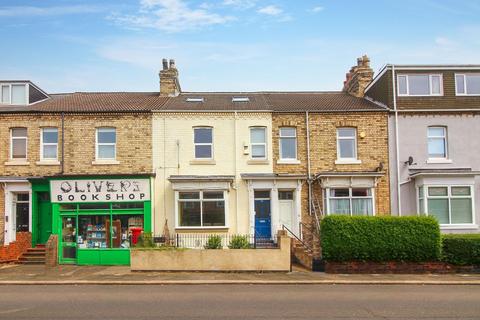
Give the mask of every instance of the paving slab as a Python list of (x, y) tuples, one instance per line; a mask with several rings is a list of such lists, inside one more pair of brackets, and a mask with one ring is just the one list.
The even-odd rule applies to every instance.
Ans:
[(42, 265), (2, 265), (0, 269), (0, 285), (13, 284), (152, 284), (461, 284), (480, 285), (480, 274), (328, 274), (320, 272), (312, 272), (299, 268), (294, 268), (292, 272), (162, 272), (132, 272), (128, 266), (87, 266), (63, 265), (52, 268), (48, 268)]

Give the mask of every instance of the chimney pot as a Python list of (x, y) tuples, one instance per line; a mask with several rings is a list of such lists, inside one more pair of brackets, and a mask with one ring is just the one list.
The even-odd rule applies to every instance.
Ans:
[(162, 62), (163, 70), (167, 70), (168, 68), (168, 63), (167, 59), (164, 58), (163, 60), (162, 58)]
[(170, 59), (170, 63), (169, 67), (172, 69), (175, 69), (176, 68), (175, 65), (175, 60), (174, 59)]

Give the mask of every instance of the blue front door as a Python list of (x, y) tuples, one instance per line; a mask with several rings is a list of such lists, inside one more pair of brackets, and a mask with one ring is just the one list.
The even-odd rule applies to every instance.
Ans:
[[(271, 238), (271, 211), (270, 206), (269, 191), (260, 191), (259, 194), (263, 198), (255, 198), (254, 202), (255, 206), (255, 236), (262, 238)], [(268, 193), (268, 198), (263, 196), (267, 195)]]

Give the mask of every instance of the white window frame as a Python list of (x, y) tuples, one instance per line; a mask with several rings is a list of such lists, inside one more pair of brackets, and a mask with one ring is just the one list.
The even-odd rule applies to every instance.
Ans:
[[(29, 103), (29, 85), (25, 83), (0, 83), (0, 104), (17, 105), (28, 105)], [(22, 86), (24, 87), (25, 97), (25, 103), (23, 104), (13, 104), (12, 101), (12, 93), (13, 89), (11, 88), (14, 86)], [(3, 86), (8, 87), (9, 95), (9, 100), (7, 104), (7, 102), (3, 102)]]
[[(333, 214), (335, 214), (330, 212), (330, 200), (333, 199), (348, 199), (349, 201), (349, 215), (353, 217), (352, 203), (352, 199), (371, 199), (372, 201), (372, 213), (371, 217), (376, 215), (375, 194), (375, 188), (371, 187), (331, 187), (325, 189), (326, 196), (325, 197), (326, 201), (327, 215)], [(330, 191), (333, 189), (349, 189), (349, 196), (343, 197), (334, 197), (330, 196)], [(352, 196), (352, 189), (370, 189), (370, 196), (363, 197), (361, 196)], [(362, 216), (370, 216), (366, 214), (365, 214)]]
[[(250, 159), (253, 160), (266, 160), (268, 159), (267, 140), (268, 139), (267, 134), (267, 128), (264, 126), (253, 126), (251, 127), (250, 128)], [(263, 129), (264, 133), (264, 143), (253, 143), (252, 140), (252, 130), (256, 130), (254, 129)], [(253, 146), (263, 146), (264, 150), (264, 157), (253, 157)]]
[[(456, 96), (480, 96), (480, 93), (475, 93), (469, 94), (467, 90), (467, 76), (469, 75), (473, 75), (480, 76), (480, 73), (455, 73), (454, 77), (455, 79), (455, 90)], [(463, 77), (464, 93), (459, 93), (458, 91), (457, 80), (457, 76), (461, 76)]]
[[(214, 132), (213, 127), (209, 126), (197, 126), (193, 127), (193, 142), (194, 146), (193, 151), (193, 155), (195, 160), (213, 160), (214, 158)], [(195, 143), (195, 130), (197, 129), (210, 129), (211, 131), (211, 143)], [(211, 147), (211, 156), (208, 158), (205, 157), (197, 158), (196, 151), (196, 146), (203, 146), (201, 145), (206, 145)]]
[[(283, 127), (279, 127), (279, 156), (281, 161), (294, 161), (298, 160), (298, 148), (297, 143), (298, 145), (297, 133), (297, 129), (296, 127), (288, 126), (281, 126)], [(295, 141), (295, 157), (293, 158), (289, 158), (283, 157), (282, 146), (282, 139), (292, 139), (292, 137)], [(283, 136), (282, 133), (282, 129), (285, 128), (295, 129), (295, 134), (292, 136)]]
[[(14, 127), (10, 128), (10, 160), (13, 161), (27, 161), (28, 157), (28, 129), (24, 127)], [(22, 140), (24, 139), (25, 140), (26, 150), (25, 154), (25, 158), (13, 158), (13, 140)], [(15, 129), (26, 129), (27, 133), (25, 137), (13, 137), (13, 130)]]
[[(444, 160), (448, 159), (448, 134), (447, 127), (445, 126), (428, 126), (427, 129), (427, 151), (428, 159), (431, 160)], [(431, 157), (428, 150), (429, 144), (429, 139), (443, 139), (444, 143), (445, 151), (445, 156), (443, 157)], [(430, 136), (429, 130), (430, 128), (434, 128), (439, 129), (439, 128), (443, 129), (445, 135), (441, 136)]]
[[(450, 223), (446, 224), (439, 224), (443, 228), (447, 228), (449, 227), (456, 228), (464, 226), (469, 227), (476, 225), (475, 202), (474, 189), (474, 185), (468, 184), (454, 184), (450, 185), (442, 184), (437, 185), (435, 184), (427, 184), (417, 187), (417, 215), (429, 215), (428, 210), (428, 199), (447, 199), (448, 201), (449, 222), (453, 221), (452, 220), (451, 211), (451, 199), (458, 199), (462, 198), (471, 199), (472, 209), (472, 223), (466, 223), (454, 224)], [(457, 196), (459, 195), (452, 196), (451, 191), (452, 187), (470, 187), (470, 196)], [(430, 196), (428, 193), (430, 187), (437, 188), (447, 188), (447, 196)], [(423, 211), (426, 213), (421, 213), (420, 208), (419, 188), (423, 188), (423, 192), (424, 206)]]
[[(40, 160), (43, 161), (58, 161), (58, 145), (59, 137), (58, 135), (59, 131), (57, 127), (42, 127), (40, 131)], [(43, 138), (43, 134), (45, 130), (55, 130), (57, 134), (57, 143), (44, 143)], [(54, 158), (44, 158), (44, 146), (55, 146), (56, 148), (56, 157)]]
[[(229, 228), (229, 223), (228, 219), (229, 215), (228, 208), (229, 210), (229, 204), (226, 190), (217, 190), (201, 189), (203, 190), (195, 189), (190, 190), (175, 190), (175, 228), (178, 229), (224, 229)], [(202, 202), (214, 202), (219, 201), (224, 201), (224, 208), (225, 222), (224, 226), (203, 226), (203, 207)], [(179, 226), (179, 202), (200, 202), (200, 222), (201, 226)], [(223, 198), (213, 199), (203, 199), (203, 192), (223, 192)], [(194, 193), (199, 193), (199, 199), (180, 199), (179, 194), (183, 192)]]
[[(95, 142), (96, 150), (95, 157), (96, 161), (112, 161), (116, 160), (117, 150), (116, 146), (117, 142), (117, 131), (115, 127), (97, 127), (96, 129), (95, 138)], [(115, 143), (99, 143), (98, 141), (99, 131), (106, 129), (114, 130), (115, 134)], [(99, 158), (99, 147), (100, 145), (105, 146), (114, 146), (114, 157), (112, 158)]]
[[(444, 92), (443, 91), (443, 75), (441, 74), (397, 74), (397, 80), (396, 84), (397, 88), (397, 95), (401, 97), (403, 96), (406, 97), (406, 96), (417, 97), (439, 96), (443, 96)], [(410, 87), (409, 76), (428, 76), (429, 78), (429, 94), (410, 94)], [(440, 93), (433, 93), (432, 90), (432, 78), (435, 77), (439, 77), (440, 79)], [(402, 77), (406, 77), (406, 87), (407, 91), (406, 94), (404, 94), (400, 93), (399, 79)]]
[[(357, 128), (353, 127), (338, 127), (336, 128), (337, 148), (337, 161), (344, 162), (357, 162), (358, 160), (358, 150), (357, 142), (358, 144), (357, 135)], [(340, 144), (340, 140), (351, 140), (353, 139), (354, 141), (354, 157), (350, 158), (345, 157), (341, 157)], [(353, 129), (355, 132), (354, 136), (344, 137), (340, 137), (339, 134), (339, 130), (341, 129)]]

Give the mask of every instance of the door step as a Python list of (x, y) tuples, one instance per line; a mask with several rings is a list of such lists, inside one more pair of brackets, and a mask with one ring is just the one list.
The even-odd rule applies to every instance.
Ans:
[(18, 259), (18, 263), (21, 264), (27, 264), (31, 265), (34, 264), (36, 265), (45, 264), (46, 252), (46, 250), (45, 245), (37, 245), (36, 247), (32, 248), (28, 248), (26, 252), (22, 254), (22, 256)]

